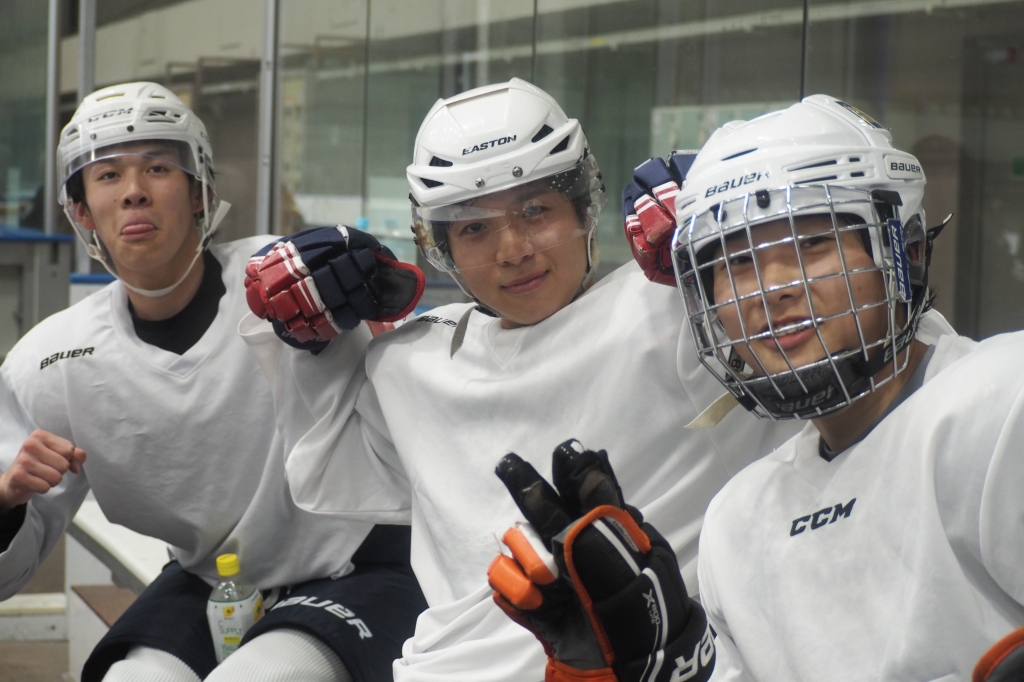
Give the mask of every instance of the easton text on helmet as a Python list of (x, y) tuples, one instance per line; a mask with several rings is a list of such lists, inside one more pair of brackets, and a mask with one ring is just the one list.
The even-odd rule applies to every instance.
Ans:
[(470, 148), (464, 148), (461, 155), (466, 155), (512, 142), (517, 139), (517, 135), (511, 135), (498, 138), (494, 140), (488, 141), (480, 144), (474, 145)]

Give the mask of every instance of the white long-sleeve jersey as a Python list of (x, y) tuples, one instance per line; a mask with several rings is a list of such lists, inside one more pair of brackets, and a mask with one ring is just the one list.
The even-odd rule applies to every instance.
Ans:
[[(638, 507), (675, 547), (689, 591), (696, 593), (697, 538), (708, 502), (732, 475), (791, 436), (800, 425), (760, 421), (738, 409), (712, 430), (683, 430), (686, 424), (724, 392), (721, 385), (699, 364), (676, 290), (649, 282), (632, 262), (612, 273), (570, 305), (535, 326), (502, 330), (499, 320), (473, 312), (462, 348), (450, 356), (455, 326), (470, 306), (460, 303), (439, 308), (373, 340), (366, 356), (369, 381), (358, 403), (371, 442), (389, 468), (407, 472), (412, 491), (412, 563), (430, 608), (422, 615), (395, 668), (396, 681), (537, 681), (544, 678), (545, 655), (533, 635), (510, 620), (494, 605), (486, 580), (486, 568), (500, 549), (498, 538), (521, 514), (493, 470), (502, 456), (513, 450), (550, 478), (552, 450), (565, 439), (578, 438), (587, 448), (607, 450), (627, 500)], [(298, 503), (324, 511), (344, 511), (347, 501), (322, 491), (341, 485), (349, 474), (345, 459), (332, 454), (332, 439), (346, 424), (300, 410), (321, 394), (334, 394), (328, 369), (308, 369), (318, 358), (292, 353), (295, 366), (286, 371), (303, 374), (305, 399), (291, 401), (300, 414), (283, 419), (305, 425), (310, 431), (289, 441), (288, 474)]]
[(812, 424), (778, 450), (739, 473), (712, 501), (701, 537), (699, 569), (702, 600), (719, 642), (715, 679), (800, 682), (969, 681), (975, 662), (994, 642), (1024, 622), (1024, 334), (1008, 334), (977, 343), (951, 334), (938, 339), (922, 385), (860, 441), (829, 462), (819, 456), (819, 434)]
[[(118, 281), (83, 301), (42, 321), (19, 341), (0, 368), (0, 471), (10, 466), (30, 432), (38, 427), (68, 439), (88, 453), (82, 475), (67, 474), (58, 487), (29, 501), (25, 520), (7, 550), (0, 554), (0, 599), (11, 596), (26, 582), (66, 528), (90, 487), (108, 519), (168, 543), (172, 554), (186, 569), (212, 581), (216, 578), (215, 557), (222, 552), (237, 552), (246, 578), (265, 588), (350, 571), (349, 558), (372, 527), (373, 518), (344, 520), (313, 514), (295, 507), (285, 478), (283, 452), (274, 430), (274, 406), (270, 388), (252, 353), (237, 335), (237, 324), (247, 310), (243, 282), (246, 260), (269, 239), (258, 236), (210, 249), (222, 266), (225, 289), (215, 320), (196, 344), (181, 356), (142, 342), (134, 332), (123, 285)], [(363, 357), (370, 333), (363, 327), (343, 337), (334, 350), (338, 385), (361, 386), (364, 375)]]

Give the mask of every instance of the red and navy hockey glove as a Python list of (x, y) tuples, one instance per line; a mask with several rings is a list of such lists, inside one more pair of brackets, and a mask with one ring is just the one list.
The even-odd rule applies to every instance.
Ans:
[(392, 252), (367, 233), (352, 228), (338, 227), (310, 229), (282, 239), (265, 247), (251, 257), (246, 269), (246, 294), (249, 307), (258, 317), (271, 319), (278, 337), (296, 347), (311, 350), (322, 350), (328, 340), (344, 330), (355, 328), (361, 321), (390, 322), (402, 319), (412, 311), (423, 294), (425, 281), (422, 271), (415, 266), (398, 261)]
[(999, 641), (988, 650), (977, 663), (972, 676), (972, 682), (1019, 682), (1024, 679), (1024, 627), (1014, 631)]
[(703, 682), (710, 677), (715, 660), (713, 636), (701, 606), (688, 597), (674, 553), (667, 541), (632, 507), (626, 506), (605, 452), (586, 451), (576, 440), (561, 443), (553, 454), (553, 478), (557, 492), (526, 462), (513, 453), (502, 459), (496, 471), (530, 524), (513, 526), (502, 539), (513, 556), (499, 555), (488, 569), (489, 584), (495, 589), (494, 600), (508, 616), (537, 635), (549, 657), (545, 682)]
[(666, 161), (656, 157), (648, 160), (635, 169), (633, 180), (623, 190), (623, 213), (625, 235), (635, 258), (650, 281), (676, 287), (671, 254), (671, 243), (675, 228), (675, 199), (697, 153), (675, 152)]

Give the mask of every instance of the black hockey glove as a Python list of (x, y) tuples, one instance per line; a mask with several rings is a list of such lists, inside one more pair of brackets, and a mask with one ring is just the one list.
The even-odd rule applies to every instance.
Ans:
[(246, 294), (249, 307), (258, 317), (270, 319), (278, 336), (291, 346), (311, 350), (323, 349), (329, 339), (346, 329), (353, 329), (363, 320), (378, 322), (392, 322), (408, 316), (422, 296), (425, 285), (424, 274), (415, 266), (401, 262), (372, 235), (352, 228), (339, 226), (327, 228), (313, 228), (282, 239), (265, 247), (251, 257), (246, 269)]
[(529, 523), (511, 528), (502, 539), (513, 556), (498, 555), (487, 572), (496, 603), (514, 620), (533, 632), (544, 646), (549, 658), (545, 682), (702, 682), (710, 677), (716, 659), (713, 638), (701, 605), (688, 597), (672, 548), (635, 508), (626, 506), (605, 451), (586, 451), (576, 440), (569, 440), (554, 449), (552, 467), (555, 491), (531, 465), (512, 453), (502, 459), (496, 470)]

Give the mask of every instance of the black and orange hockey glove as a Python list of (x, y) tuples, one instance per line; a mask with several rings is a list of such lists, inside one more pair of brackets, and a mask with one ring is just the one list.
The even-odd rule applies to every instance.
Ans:
[(553, 455), (553, 489), (529, 463), (512, 453), (502, 459), (496, 470), (529, 523), (515, 526), (502, 538), (512, 555), (498, 555), (487, 572), (495, 600), (505, 613), (538, 636), (549, 657), (545, 682), (702, 682), (709, 678), (715, 662), (713, 637), (700, 604), (688, 597), (672, 548), (635, 508), (626, 506), (606, 453), (586, 450), (574, 439), (559, 445)]
[(1019, 682), (1024, 679), (1024, 627), (1012, 632), (994, 645), (984, 654), (977, 664), (973, 672), (972, 682)]

